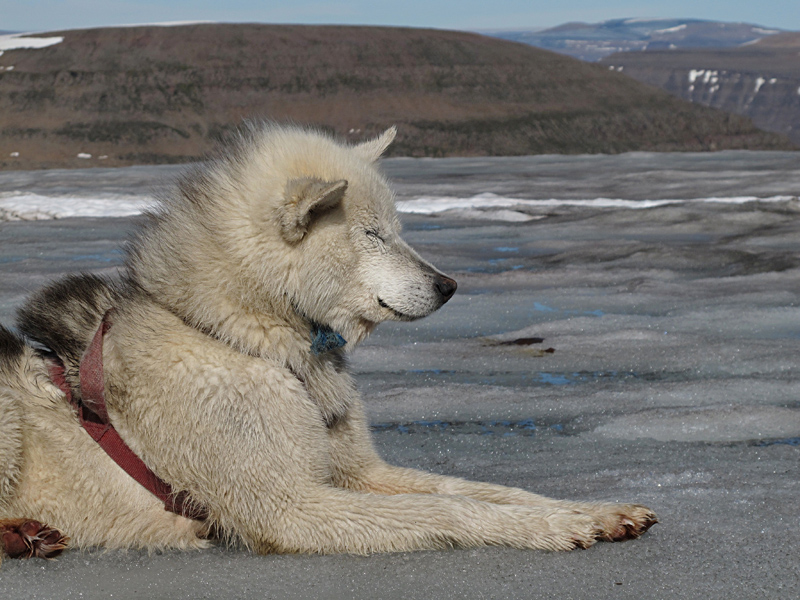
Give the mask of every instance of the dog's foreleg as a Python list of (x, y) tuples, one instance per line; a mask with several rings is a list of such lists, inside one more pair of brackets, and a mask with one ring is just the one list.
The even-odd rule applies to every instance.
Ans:
[(525, 506), (540, 509), (556, 509), (578, 511), (592, 516), (600, 522), (602, 540), (619, 541), (638, 537), (658, 521), (656, 516), (648, 507), (632, 504), (602, 503), (585, 503), (559, 500), (535, 494), (521, 489), (445, 476), (391, 465), (382, 460), (374, 450), (361, 404), (354, 404), (346, 420), (342, 421), (336, 429), (331, 432), (334, 470), (338, 474), (337, 485), (362, 492), (392, 495), (410, 493), (456, 495), (494, 504)]
[(350, 553), (365, 554), (377, 552), (407, 551), (448, 547), (474, 547), (488, 545), (503, 545), (521, 549), (567, 550), (592, 545), (601, 533), (598, 521), (589, 515), (573, 511), (557, 509), (536, 509), (520, 506), (502, 506), (462, 497), (431, 494), (408, 494), (390, 495), (366, 494), (324, 486), (317, 486), (301, 492), (279, 508), (271, 507), (265, 510), (278, 516), (265, 529), (265, 535), (259, 539), (245, 539), (255, 550), (263, 552), (314, 553)]
[(385, 463), (373, 465), (371, 469), (364, 471), (356, 483), (351, 481), (351, 487), (364, 492), (389, 494), (408, 493), (424, 493), (462, 496), (497, 505), (524, 506), (544, 510), (572, 510), (590, 515), (600, 522), (600, 538), (609, 541), (620, 541), (637, 538), (658, 521), (656, 515), (648, 507), (634, 504), (577, 502), (555, 499), (535, 494), (521, 489), (434, 474), (412, 469), (397, 467)]
[[(201, 446), (175, 442), (175, 428), (150, 428), (148, 433), (167, 436), (176, 454), (165, 466), (180, 464), (182, 473), (200, 464), (204, 478), (194, 483), (190, 494), (207, 508), (221, 533), (238, 538), (258, 552), (321, 553), (365, 553), (430, 549), (453, 546), (505, 545), (518, 548), (564, 550), (592, 545), (600, 533), (600, 522), (590, 515), (557, 507), (541, 508), (492, 504), (461, 496), (424, 493), (385, 495), (344, 489), (335, 485), (332, 465), (330, 430), (319, 417), (319, 409), (295, 380), (277, 368), (262, 374), (272, 376), (271, 386), (255, 380), (253, 395), (243, 394), (234, 402), (224, 402), (225, 412), (214, 410), (197, 411), (191, 416), (201, 422), (208, 440)], [(253, 412), (251, 401), (262, 413)]]

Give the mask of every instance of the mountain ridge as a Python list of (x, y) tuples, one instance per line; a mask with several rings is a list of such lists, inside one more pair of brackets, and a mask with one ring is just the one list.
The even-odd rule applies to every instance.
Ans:
[(499, 38), (517, 41), (591, 62), (596, 62), (614, 53), (653, 50), (712, 47), (716, 48), (742, 46), (780, 33), (784, 30), (747, 23), (735, 23), (698, 19), (660, 18), (623, 18), (594, 23), (572, 22), (541, 30), (495, 30), (487, 33)]
[(613, 153), (634, 150), (705, 150), (731, 148), (788, 149), (793, 146), (784, 138), (759, 131), (746, 119), (691, 105), (602, 67), (515, 43), (465, 32), (404, 28), (199, 23), (169, 27), (151, 26), (73, 30), (35, 34), (63, 41), (41, 48), (7, 49), (0, 58), (0, 168), (82, 167), (177, 162), (198, 159), (245, 118), (264, 118), (313, 124), (350, 141), (359, 141), (397, 123), (400, 132), (391, 153), (409, 156), (508, 155), (547, 153)]

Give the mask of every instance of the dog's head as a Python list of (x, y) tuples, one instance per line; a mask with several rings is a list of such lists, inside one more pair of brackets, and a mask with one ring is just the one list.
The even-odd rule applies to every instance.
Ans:
[(185, 176), (160, 205), (129, 251), (128, 265), (134, 279), (185, 319), (214, 331), (225, 330), (224, 336), (245, 336), (231, 330), (264, 322), (294, 314), (340, 333), (352, 345), (365, 337), (377, 323), (387, 320), (413, 320), (426, 316), (442, 306), (456, 291), (456, 283), (421, 258), (402, 240), (392, 192), (375, 163), (395, 137), (394, 127), (370, 141), (355, 146), (340, 143), (321, 133), (299, 128), (268, 124), (245, 127), (233, 144), (220, 149), (217, 160), (201, 165)]
[(356, 146), (343, 145), (317, 133), (294, 130), (280, 130), (277, 140), (269, 140), (269, 179), (280, 176), (270, 194), (255, 206), (261, 227), (264, 256), (262, 283), (265, 287), (279, 285), (298, 311), (314, 322), (329, 326), (354, 342), (361, 340), (376, 324), (386, 320), (411, 321), (431, 314), (451, 298), (456, 289), (456, 283), (423, 259), (402, 240), (392, 192), (377, 168), (377, 161), (395, 137), (395, 129), (391, 128), (376, 138)]

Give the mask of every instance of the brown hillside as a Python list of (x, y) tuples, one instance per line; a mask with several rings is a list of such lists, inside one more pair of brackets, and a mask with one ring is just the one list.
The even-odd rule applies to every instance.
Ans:
[[(175, 27), (104, 28), (45, 34), (64, 36), (64, 42), (41, 49), (9, 50), (0, 59), (0, 129), (0, 167), (101, 166), (182, 161), (196, 158), (208, 150), (216, 139), (245, 118), (267, 118), (317, 124), (355, 141), (397, 123), (400, 132), (393, 154), (423, 156), (606, 152), (637, 150), (698, 150), (732, 148), (787, 148), (786, 139), (758, 131), (745, 119), (689, 104), (602, 67), (519, 44), (468, 33), (431, 30), (368, 27), (201, 24)], [(92, 160), (76, 159), (78, 152), (92, 154)]]
[(787, 32), (767, 37), (759, 41), (756, 45), (761, 48), (775, 47), (778, 48), (800, 48), (800, 33), (794, 32)]

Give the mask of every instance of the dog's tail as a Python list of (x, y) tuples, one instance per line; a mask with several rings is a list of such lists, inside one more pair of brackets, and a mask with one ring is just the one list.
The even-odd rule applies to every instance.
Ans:
[(51, 284), (32, 295), (18, 312), (17, 327), (26, 336), (58, 356), (65, 366), (65, 377), (73, 389), (77, 388), (79, 367), (82, 356), (88, 347), (104, 316), (114, 306), (115, 288), (109, 280), (90, 274), (68, 276)]

